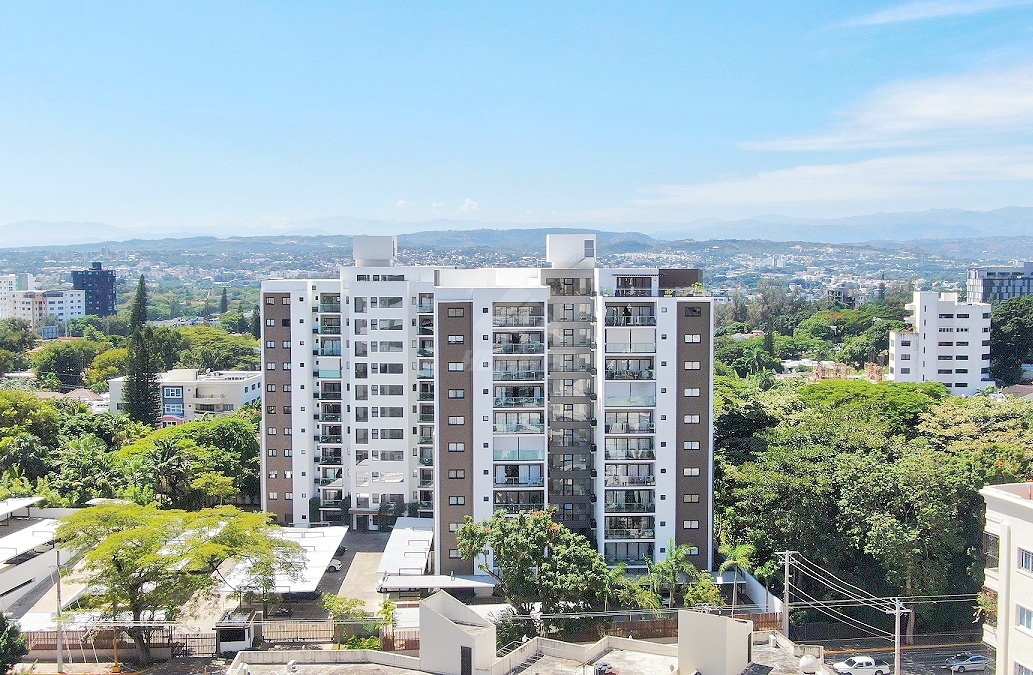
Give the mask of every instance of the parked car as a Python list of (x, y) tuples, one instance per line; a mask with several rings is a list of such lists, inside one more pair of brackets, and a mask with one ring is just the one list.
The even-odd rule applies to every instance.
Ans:
[(976, 671), (974, 670), (986, 671), (990, 659), (985, 655), (968, 652), (963, 652), (951, 657), (946, 660), (946, 667), (953, 671), (957, 672)]
[(832, 666), (835, 671), (841, 675), (886, 675), (891, 672), (891, 667), (887, 662), (870, 657), (864, 656), (853, 656), (843, 661), (837, 662)]
[(338, 572), (342, 569), (343, 565), (342, 561), (338, 559), (332, 559), (328, 565), (327, 570), (329, 572)]
[(293, 614), (293, 610), (289, 606), (281, 605), (275, 609), (270, 612), (270, 616), (275, 617), (292, 618)]

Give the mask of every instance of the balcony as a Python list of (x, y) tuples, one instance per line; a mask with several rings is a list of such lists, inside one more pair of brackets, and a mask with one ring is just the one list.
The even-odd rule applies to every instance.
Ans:
[(317, 353), (315, 349), (314, 351), (318, 356), (331, 357), (342, 357), (342, 352), (340, 348), (331, 348), (329, 349), (319, 349)]
[(493, 315), (493, 327), (540, 327), (544, 325), (544, 315)]
[(494, 461), (504, 461), (508, 462), (519, 461), (543, 462), (545, 458), (545, 451), (540, 449), (519, 449), (501, 450), (497, 449), (493, 451), (493, 457)]
[(337, 487), (341, 487), (343, 483), (343, 479), (340, 477), (320, 477), (315, 479), (315, 483), (321, 487), (325, 487), (332, 486), (336, 483)]
[(497, 370), (493, 372), (493, 381), (539, 381), (544, 379), (545, 374), (544, 370)]
[(540, 354), (544, 353), (544, 343), (538, 342), (533, 342), (529, 343), (493, 343), (493, 353), (498, 354)]
[[(605, 555), (605, 563), (608, 565), (615, 565), (623, 563), (627, 568), (640, 567), (646, 567), (647, 565), (645, 558), (636, 558), (630, 555)], [(653, 559), (652, 552), (648, 556), (649, 561)]]
[(434, 350), (429, 348), (417, 348), (417, 356), (423, 358), (434, 358)]
[(605, 476), (605, 487), (628, 487), (651, 486), (655, 485), (655, 476), (651, 475), (644, 476), (610, 475)]
[(341, 313), (341, 304), (337, 303), (330, 303), (326, 304), (320, 303), (318, 306), (318, 311), (322, 313)]
[(605, 347), (605, 353), (623, 354), (640, 353), (656, 353), (656, 343), (610, 343), (608, 342)]
[(654, 315), (644, 316), (633, 316), (611, 315), (606, 315), (604, 322), (606, 326), (656, 326), (656, 318)]
[(655, 502), (642, 503), (628, 502), (605, 502), (605, 513), (651, 513), (655, 512)]
[(427, 467), (432, 467), (434, 463), (432, 454), (421, 454), (418, 459), (418, 463), (422, 466)]
[(434, 422), (436, 416), (432, 413), (420, 413), (417, 418), (419, 422), (423, 423), (427, 423)]
[(338, 413), (325, 413), (318, 416), (318, 420), (322, 422), (342, 422), (342, 415)]
[(433, 391), (428, 391), (422, 390), (418, 392), (418, 401), (434, 401), (435, 396)]
[(434, 334), (433, 326), (419, 326), (417, 330), (417, 335), (422, 336), (433, 336)]
[(317, 378), (338, 379), (342, 377), (342, 370), (330, 370), (320, 369), (314, 372)]
[(434, 309), (433, 303), (422, 303), (417, 305), (417, 312), (420, 313), (429, 314), (433, 313)]
[(334, 401), (338, 401), (342, 400), (342, 392), (338, 391), (326, 391), (322, 392), (318, 392), (314, 393), (314, 397), (321, 400)]
[(651, 423), (639, 423), (633, 424), (625, 422), (606, 423), (604, 430), (606, 434), (648, 434), (655, 433), (655, 424)]
[(495, 476), (494, 481), (494, 486), (498, 488), (539, 488), (544, 487), (544, 477), (522, 477), (524, 478), (515, 477)]
[(545, 432), (545, 427), (544, 423), (537, 423), (526, 422), (522, 423), (495, 423), (493, 426), (493, 432), (497, 434), (541, 434)]
[(431, 444), (433, 443), (433, 435), (429, 434), (421, 434), (417, 436), (417, 440), (418, 444), (422, 445)]
[(607, 396), (605, 399), (605, 406), (614, 407), (654, 407), (656, 404), (656, 396), (614, 397)]
[(419, 368), (417, 371), (417, 379), (434, 379), (434, 373), (433, 368)]
[(418, 482), (418, 487), (423, 488), (429, 488), (434, 486), (433, 478), (420, 478)]
[(317, 328), (313, 329), (313, 332), (322, 335), (341, 335), (341, 326), (322, 326), (322, 325)]
[(652, 369), (606, 369), (605, 374), (605, 379), (610, 380), (655, 380), (655, 371)]
[(595, 347), (595, 342), (593, 339), (577, 338), (569, 338), (567, 339), (550, 339), (548, 343), (550, 348), (591, 348)]
[(516, 514), (525, 511), (539, 511), (544, 509), (544, 502), (538, 503), (506, 504), (494, 504), (494, 511), (503, 511), (508, 514)]
[(614, 297), (650, 297), (654, 294), (651, 288), (618, 288), (614, 290)]
[(342, 458), (341, 454), (325, 454), (314, 458), (317, 464), (330, 466), (342, 464)]
[(606, 529), (604, 532), (604, 539), (640, 540), (651, 540), (655, 538), (655, 528), (638, 528), (636, 529)]
[(343, 435), (322, 435), (317, 437), (317, 441), (320, 443), (329, 444), (341, 444), (343, 441)]
[(544, 397), (535, 396), (519, 397), (496, 396), (494, 402), (494, 407), (499, 408), (528, 407), (540, 407), (544, 405)]
[(321, 501), (319, 509), (335, 508), (339, 508), (342, 504), (342, 500), (338, 499), (333, 500), (327, 500)]
[(554, 279), (547, 282), (550, 289), (550, 295), (571, 297), (574, 296), (590, 296), (595, 294), (591, 283), (587, 280), (577, 279), (573, 284), (565, 284), (558, 280)]
[(625, 450), (605, 450), (605, 461), (634, 461), (638, 460), (647, 461), (655, 461), (655, 449), (629, 449)]

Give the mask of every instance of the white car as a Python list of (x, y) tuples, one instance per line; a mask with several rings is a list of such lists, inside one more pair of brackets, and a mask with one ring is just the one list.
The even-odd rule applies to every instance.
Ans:
[(865, 656), (853, 656), (843, 661), (834, 663), (832, 667), (835, 671), (841, 675), (888, 675), (891, 671), (889, 664), (884, 661)]
[(343, 565), (342, 561), (338, 559), (332, 559), (328, 565), (327, 570), (329, 572), (338, 572), (342, 569)]
[(949, 658), (946, 662), (946, 665), (950, 670), (961, 673), (962, 672), (979, 670), (980, 671), (985, 671), (989, 662), (989, 658), (983, 655), (965, 652)]

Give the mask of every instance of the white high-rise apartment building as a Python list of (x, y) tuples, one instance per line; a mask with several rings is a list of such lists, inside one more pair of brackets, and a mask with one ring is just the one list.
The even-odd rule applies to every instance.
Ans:
[(13, 305), (14, 293), (17, 291), (36, 290), (37, 286), (34, 275), (25, 273), (16, 273), (12, 274), (0, 275), (0, 319), (5, 319), (14, 318), (13, 313)]
[(968, 395), (976, 393), (993, 384), (989, 374), (990, 360), (990, 304), (980, 302), (959, 302), (957, 293), (915, 292), (911, 303), (904, 306), (911, 313), (905, 320), (912, 325), (910, 330), (890, 332), (889, 355), (889, 379), (898, 382), (942, 382), (956, 395)]
[(23, 319), (29, 322), (34, 330), (38, 330), (43, 325), (45, 317), (52, 317), (62, 323), (70, 319), (85, 316), (85, 292), (77, 290), (49, 290), (45, 291), (31, 290), (19, 290), (10, 293), (10, 313), (8, 318), (14, 318)]
[(984, 588), (997, 596), (996, 621), (984, 622), (984, 641), (996, 649), (996, 672), (1005, 675), (1033, 675), (1033, 482), (985, 487), (980, 492), (986, 503), (984, 542)]
[(468, 514), (479, 521), (500, 510), (510, 513), (553, 506), (560, 521), (590, 537), (610, 562), (642, 566), (646, 559), (663, 558), (670, 540), (691, 546), (698, 567), (711, 566), (712, 516), (712, 298), (699, 297), (699, 270), (646, 268), (602, 269), (595, 266), (595, 237), (581, 234), (548, 236), (547, 267), (462, 269), (395, 266), (395, 237), (354, 237), (355, 266), (342, 268), (340, 279), (266, 281), (263, 285), (263, 507), (284, 524), (342, 520), (341, 500), (350, 500), (349, 523), (358, 529), (377, 528), (383, 503), (405, 504), (434, 520), (437, 573), (475, 574), (475, 564), (458, 559), (454, 530)]
[(1025, 262), (1009, 267), (999, 267), (969, 268), (966, 282), (966, 296), (970, 301), (995, 303), (1025, 295), (1033, 294), (1033, 262)]

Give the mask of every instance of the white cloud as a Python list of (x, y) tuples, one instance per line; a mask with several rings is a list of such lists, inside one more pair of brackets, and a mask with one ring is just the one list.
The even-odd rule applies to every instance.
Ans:
[(744, 149), (787, 151), (838, 150), (896, 147), (910, 147), (976, 140), (985, 141), (988, 137), (1033, 130), (1033, 65), (1028, 64), (1003, 71), (974, 73), (902, 82), (882, 87), (847, 112), (843, 122), (827, 131), (817, 134), (741, 144)]
[(405, 200), (399, 199), (396, 203), (395, 205), (396, 209), (404, 209), (406, 208), (408, 204)]
[(643, 206), (660, 207), (729, 204), (773, 205), (848, 202), (855, 203), (893, 201), (951, 196), (953, 192), (987, 184), (1033, 181), (1033, 145), (1010, 150), (979, 152), (943, 152), (884, 157), (848, 163), (802, 165), (791, 168), (760, 172), (746, 177), (681, 185), (662, 185), (643, 191), (648, 196), (636, 202)]
[(469, 198), (467, 198), (462, 205), (458, 208), (458, 212), (461, 213), (468, 214), (475, 213), (479, 211), (479, 203)]
[(964, 16), (1031, 4), (1033, 0), (927, 0), (896, 5), (874, 13), (848, 21), (848, 25), (867, 26), (888, 24), (949, 17)]

